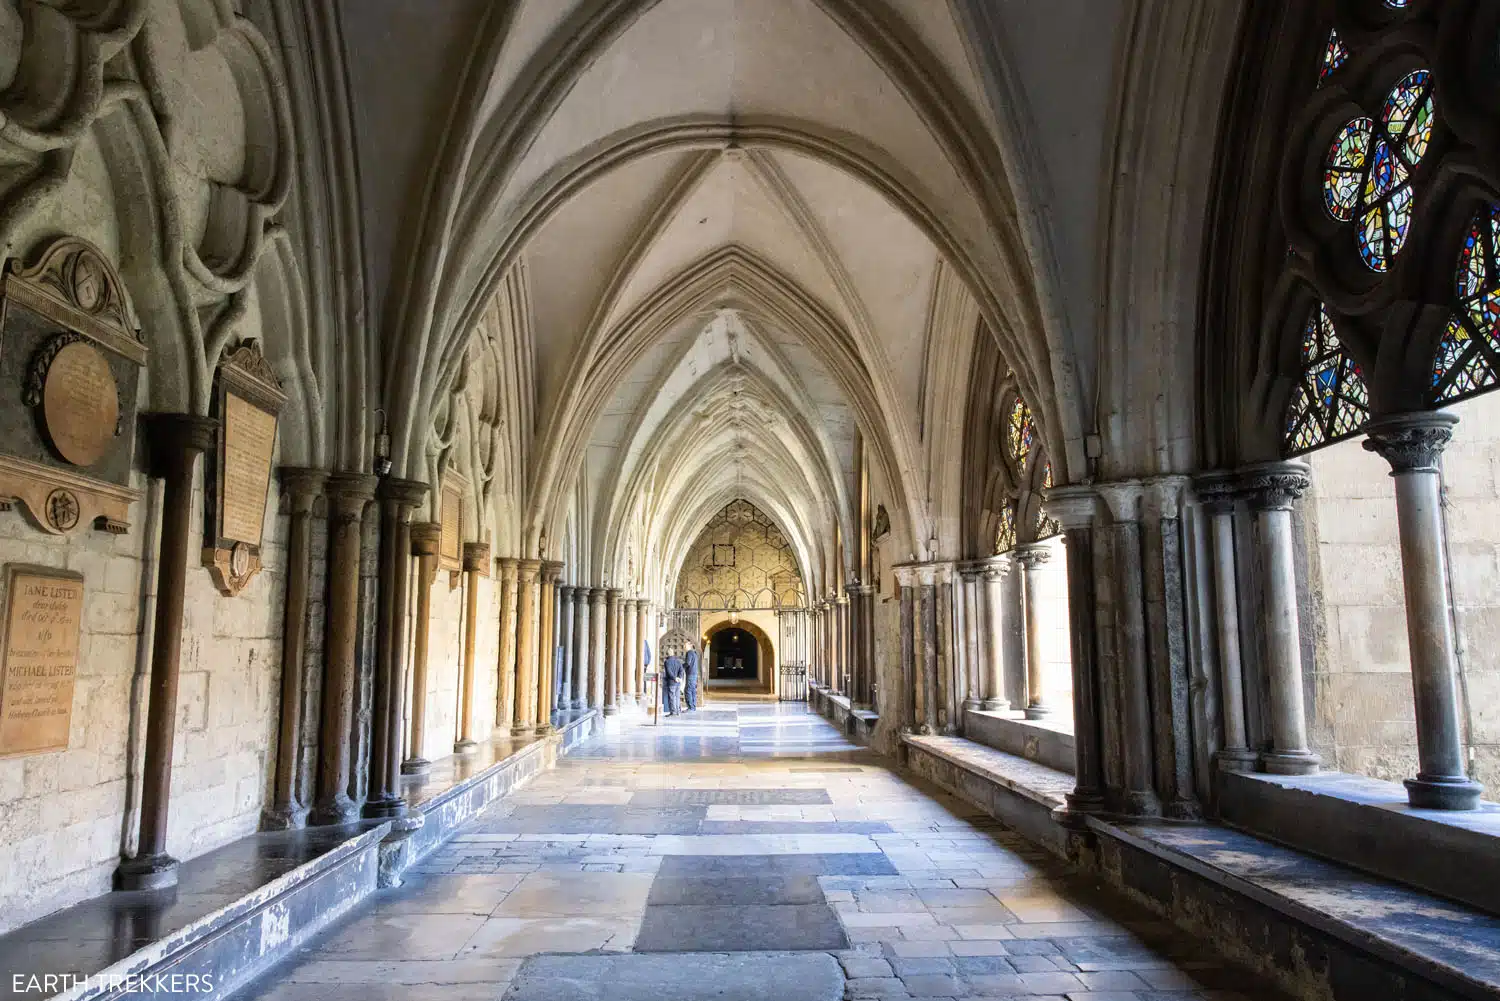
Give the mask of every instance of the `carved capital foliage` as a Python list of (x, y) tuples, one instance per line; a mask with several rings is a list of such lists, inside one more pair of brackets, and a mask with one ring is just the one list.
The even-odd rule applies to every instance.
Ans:
[(1215, 472), (1200, 476), (1194, 482), (1194, 489), (1201, 503), (1211, 513), (1224, 513), (1232, 510), (1236, 501), (1242, 494), (1242, 484), (1239, 476), (1231, 472)]
[(1393, 476), (1416, 472), (1437, 472), (1441, 454), (1451, 440), (1458, 417), (1445, 412), (1439, 411), (1400, 415), (1379, 419), (1366, 427), (1367, 437), (1363, 444), (1364, 449), (1378, 454), (1390, 463)]
[(1051, 560), (1051, 551), (1044, 546), (1024, 546), (1016, 549), (1012, 554), (1012, 558), (1028, 571), (1032, 571), (1038, 566)]
[(1276, 510), (1289, 510), (1311, 485), (1310, 470), (1306, 464), (1298, 461), (1264, 463), (1246, 467), (1240, 471), (1241, 491), (1253, 508), (1263, 511)]

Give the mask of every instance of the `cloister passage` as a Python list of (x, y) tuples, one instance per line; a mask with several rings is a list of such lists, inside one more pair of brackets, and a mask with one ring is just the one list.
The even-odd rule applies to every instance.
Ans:
[(896, 771), (800, 704), (714, 701), (691, 717), (618, 730), (583, 743), (555, 769), (466, 822), (447, 844), (410, 870), (404, 886), (366, 905), (268, 975), (257, 1001), (386, 998), (641, 1001), (959, 997), (1277, 1001), (1284, 996), (1258, 984), (1149, 914), (1100, 892), (981, 811)]
[[(20, 997), (234, 996), (729, 997), (749, 983), (778, 996), (1042, 998), (1105, 1001), (1287, 996), (1317, 1001), (1500, 999), (1500, 158), (1500, 5), (1488, 0), (0, 0), (0, 983)], [(699, 658), (697, 711), (665, 718), (663, 685), (690, 653)]]

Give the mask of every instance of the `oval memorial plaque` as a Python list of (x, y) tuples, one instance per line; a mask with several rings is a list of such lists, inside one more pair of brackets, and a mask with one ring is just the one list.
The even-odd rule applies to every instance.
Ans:
[(88, 466), (99, 460), (114, 439), (119, 413), (119, 398), (114, 378), (107, 361), (100, 351), (84, 341), (76, 341), (59, 350), (48, 367), (42, 395), (42, 411), (47, 433), (58, 453), (73, 465)]

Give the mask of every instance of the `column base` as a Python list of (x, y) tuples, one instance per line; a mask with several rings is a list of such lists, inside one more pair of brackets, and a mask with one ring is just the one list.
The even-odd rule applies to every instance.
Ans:
[(357, 822), (360, 818), (360, 808), (342, 792), (339, 798), (332, 803), (316, 805), (309, 814), (307, 823), (311, 826), (344, 826)]
[(963, 711), (977, 711), (981, 709), (983, 704), (979, 699), (966, 699), (962, 704)]
[(1432, 776), (1419, 774), (1417, 778), (1403, 781), (1408, 793), (1408, 801), (1411, 808), (1456, 811), (1474, 810), (1478, 807), (1483, 787), (1478, 783), (1463, 776)]
[(261, 830), (292, 830), (304, 828), (307, 824), (308, 810), (300, 806), (292, 805), (287, 807), (277, 808), (267, 808), (262, 811), (261, 820)]
[(535, 736), (540, 737), (546, 736), (556, 731), (554, 727), (551, 723), (542, 723), (537, 726), (533, 732)]
[(1028, 706), (1024, 711), (1025, 718), (1029, 720), (1039, 720), (1048, 718), (1053, 715), (1053, 711), (1049, 706), (1038, 704)]
[(408, 806), (404, 798), (392, 795), (384, 795), (367, 801), (363, 809), (363, 816), (368, 819), (389, 819), (404, 816), (407, 812)]
[(1090, 814), (1097, 814), (1105, 811), (1106, 804), (1101, 790), (1093, 789), (1076, 789), (1065, 796), (1067, 806), (1059, 812), (1059, 820), (1065, 826), (1072, 828), (1079, 828), (1085, 825), (1085, 817)]
[(1225, 772), (1242, 773), (1249, 773), (1254, 771), (1257, 758), (1256, 753), (1246, 748), (1226, 749), (1216, 752), (1213, 759), (1218, 770)]
[[(404, 775), (421, 775), (427, 773), (431, 767), (431, 762), (427, 759), (420, 757), (414, 757), (408, 759), (401, 764), (401, 773)], [(459, 751), (456, 745), (455, 751)]]
[(574, 698), (571, 702), (571, 709), (575, 711), (579, 711), (586, 708), (585, 700), (581, 698)]
[(1260, 767), (1265, 773), (1291, 776), (1316, 774), (1320, 768), (1320, 757), (1311, 751), (1282, 752), (1278, 751), (1261, 752), (1259, 760)]
[(604, 716), (608, 717), (617, 715), (619, 711), (619, 706), (612, 704), (605, 706), (602, 711)]
[(1010, 710), (1010, 704), (1008, 700), (991, 698), (983, 700), (981, 707), (982, 711), (997, 712), (1005, 712)]
[(158, 890), (175, 886), (178, 881), (179, 862), (168, 853), (140, 855), (122, 860), (116, 870), (114, 876), (115, 890), (122, 891)]
[(510, 729), (510, 733), (512, 737), (523, 737), (532, 735), (534, 727), (527, 725), (513, 725)]
[(1138, 817), (1157, 817), (1161, 815), (1161, 806), (1158, 798), (1154, 791), (1146, 790), (1125, 790), (1121, 795), (1120, 810), (1123, 815)]
[(454, 747), (454, 753), (462, 755), (474, 754), (479, 749), (479, 744), (472, 739), (464, 738), (455, 742)]

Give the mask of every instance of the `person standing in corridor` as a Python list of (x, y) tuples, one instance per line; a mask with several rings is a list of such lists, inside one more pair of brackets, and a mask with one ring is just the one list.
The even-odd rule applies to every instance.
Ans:
[(686, 710), (690, 712), (697, 710), (698, 679), (699, 675), (699, 655), (696, 649), (690, 649), (686, 652), (684, 668), (684, 677), (686, 697)]

